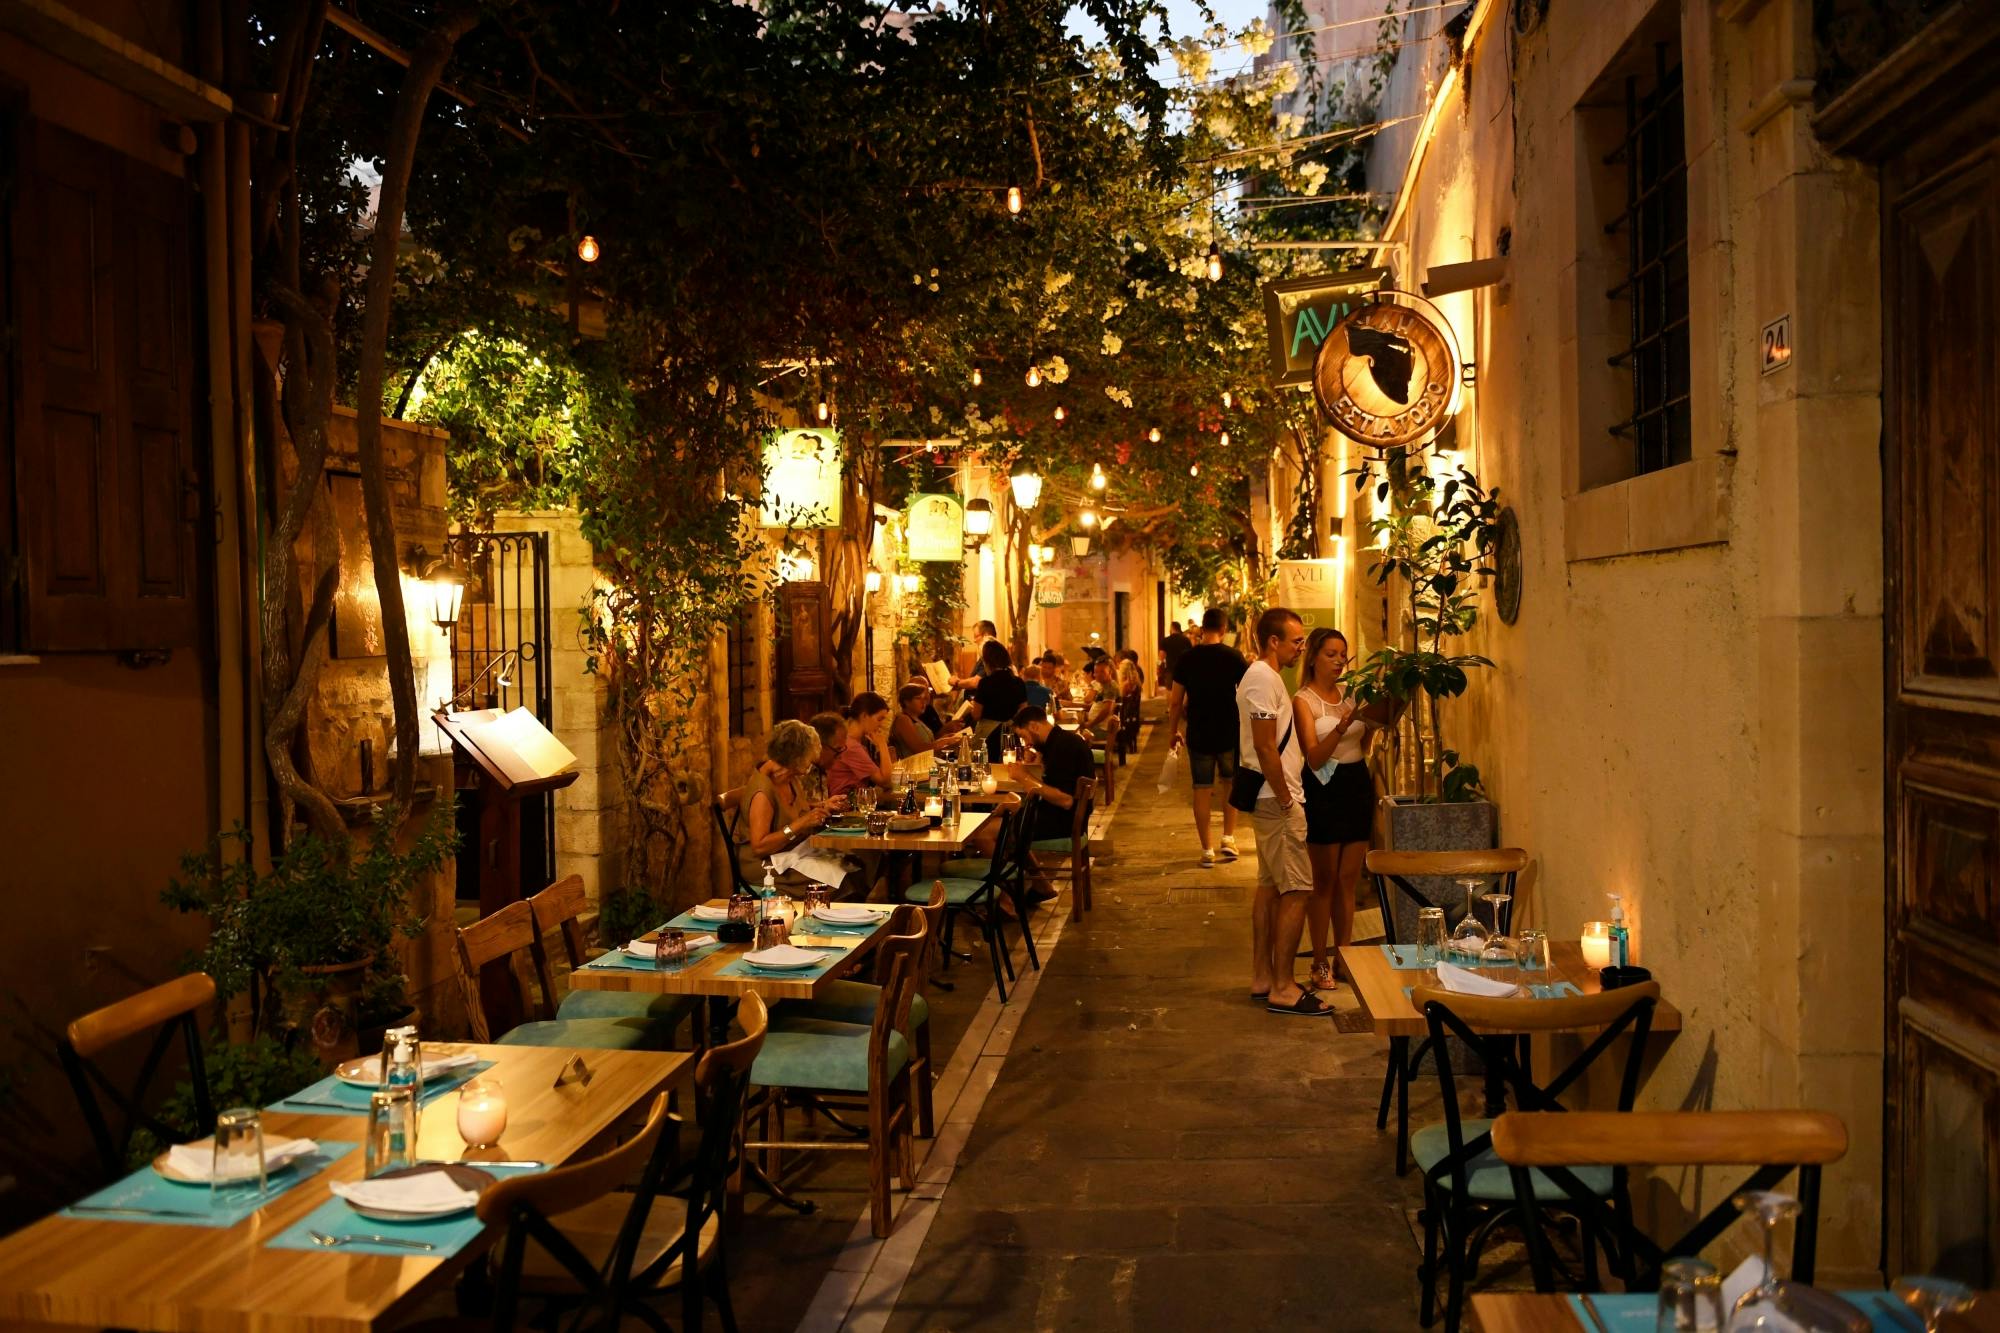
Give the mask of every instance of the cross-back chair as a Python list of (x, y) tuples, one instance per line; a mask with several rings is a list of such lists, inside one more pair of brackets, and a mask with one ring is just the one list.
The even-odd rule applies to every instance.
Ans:
[(754, 894), (758, 890), (745, 881), (737, 853), (738, 846), (737, 825), (745, 816), (742, 805), (742, 788), (727, 789), (711, 801), (710, 808), (726, 857), (733, 887)]
[[(1520, 1110), (1562, 1112), (1562, 1096), (1622, 1038), (1628, 1038), (1618, 1088), (1618, 1110), (1629, 1111), (1635, 1098), (1645, 1039), (1659, 998), (1659, 985), (1652, 981), (1604, 992), (1552, 999), (1482, 997), (1418, 985), (1410, 1000), (1425, 1016), (1430, 1036), (1427, 1043), (1439, 1080), (1443, 1120), (1412, 1135), (1411, 1147), (1424, 1183), (1421, 1321), (1427, 1328), (1435, 1318), (1435, 1289), (1441, 1250), (1447, 1284), (1446, 1333), (1458, 1333), (1465, 1288), (1476, 1274), (1480, 1253), (1494, 1228), (1509, 1220), (1534, 1221), (1521, 1216), (1512, 1176), (1493, 1150), (1490, 1120), (1463, 1117), (1446, 1038), (1453, 1035), (1477, 1050), (1485, 1063), (1488, 1087), (1505, 1089)], [(1595, 1033), (1566, 1066), (1545, 1083), (1537, 1083), (1529, 1061), (1528, 1040), (1534, 1035), (1567, 1031)], [(1579, 1186), (1629, 1216), (1626, 1173), (1622, 1167), (1591, 1166)], [(1594, 1213), (1583, 1213), (1582, 1226), (1583, 1282), (1595, 1286), (1597, 1229)], [(1536, 1198), (1558, 1206), (1565, 1193), (1550, 1177), (1536, 1174), (1529, 1179)]]
[[(1518, 874), (1527, 865), (1527, 853), (1518, 847), (1489, 850), (1441, 852), (1411, 851), (1369, 851), (1363, 864), (1375, 883), (1386, 942), (1391, 944), (1412, 943), (1417, 910), (1434, 906), (1444, 908), (1448, 930), (1465, 916), (1464, 905), (1447, 893), (1439, 903), (1416, 880), (1480, 877), (1495, 878), (1510, 897), (1502, 914), (1501, 933), (1507, 933)], [(1429, 1050), (1427, 1037), (1412, 1050), (1409, 1037), (1391, 1036), (1378, 1108), (1377, 1130), (1385, 1129), (1393, 1097), (1397, 1116), (1396, 1174), (1406, 1174), (1408, 1167), (1409, 1127), (1408, 1089), (1411, 1078), (1418, 1073)], [(1407, 906), (1407, 912), (1397, 913), (1398, 905)]]
[[(527, 899), (534, 925), (531, 954), (537, 974), (547, 985), (555, 973), (547, 951), (547, 937), (558, 934), (572, 975), (590, 959), (580, 921), (590, 905), (582, 876), (571, 874)], [(640, 1018), (665, 1022), (671, 1031), (684, 1021), (692, 1021), (699, 1006), (698, 997), (571, 988), (556, 1007), (557, 1019)]]
[[(958, 920), (969, 917), (980, 930), (986, 944), (1000, 1001), (1006, 1003), (1007, 984), (1015, 975), (1000, 904), (1003, 894), (1014, 907), (1024, 936), (1029, 936), (1030, 924), (1026, 916), (1022, 861), (1018, 848), (1028, 832), (1024, 820), (1029, 804), (1012, 797), (995, 808), (1000, 817), (993, 852), (981, 876), (944, 875), (935, 881), (945, 892), (941, 937), (934, 948), (946, 969), (955, 955), (952, 947)], [(922, 902), (930, 891), (920, 884), (912, 884), (905, 894), (911, 901)]]
[[(666, 1020), (641, 1015), (618, 1017), (559, 1017), (552, 1012), (553, 979), (545, 972), (546, 954), (537, 959), (539, 946), (534, 915), (528, 901), (517, 901), (456, 932), (459, 980), (473, 1040), (508, 1045), (565, 1045), (596, 1049), (666, 1049), (671, 1043), (672, 1027)], [(481, 973), (488, 964), (500, 964), (517, 1013), (534, 1016), (495, 1038), (481, 995)], [(540, 986), (538, 997), (530, 978)]]
[[(1627, 1259), (1627, 1290), (1656, 1291), (1663, 1263), (1673, 1256), (1694, 1256), (1722, 1235), (1741, 1213), (1733, 1201), (1741, 1192), (1771, 1190), (1796, 1170), (1801, 1210), (1794, 1229), (1792, 1276), (1807, 1285), (1813, 1280), (1822, 1168), (1844, 1157), (1848, 1143), (1845, 1127), (1836, 1115), (1808, 1110), (1749, 1110), (1709, 1112), (1636, 1112), (1506, 1113), (1492, 1124), (1493, 1150), (1508, 1167), (1526, 1225), (1531, 1268), (1538, 1291), (1554, 1291), (1553, 1265), (1535, 1216), (1547, 1192), (1533, 1187), (1535, 1173), (1560, 1188), (1563, 1205), (1603, 1231)], [(1579, 1169), (1606, 1166), (1625, 1171), (1634, 1166), (1750, 1167), (1752, 1172), (1674, 1242), (1661, 1246), (1639, 1230), (1628, 1206), (1609, 1207), (1578, 1174)]]
[(1067, 878), (1071, 885), (1071, 921), (1080, 921), (1084, 912), (1091, 908), (1091, 860), (1089, 848), (1089, 824), (1096, 781), (1087, 777), (1079, 779), (1074, 790), (1071, 811), (1071, 828), (1067, 838), (1037, 839), (1028, 844), (1034, 871), (1050, 881)]
[[(165, 1056), (177, 1036), (183, 1042), (188, 1076), (194, 1097), (197, 1135), (212, 1132), (215, 1117), (203, 1059), (199, 1012), (214, 1002), (215, 984), (207, 974), (198, 972), (181, 976), (71, 1020), (58, 1046), (60, 1059), (96, 1147), (106, 1178), (122, 1176), (131, 1139), (144, 1127), (165, 1143), (182, 1138), (186, 1129), (164, 1125), (147, 1105), (148, 1093)], [(150, 1029), (158, 1029), (130, 1092), (120, 1089), (96, 1064), (96, 1057), (105, 1050)], [(100, 1091), (122, 1116), (119, 1129), (114, 1133), (97, 1096)]]

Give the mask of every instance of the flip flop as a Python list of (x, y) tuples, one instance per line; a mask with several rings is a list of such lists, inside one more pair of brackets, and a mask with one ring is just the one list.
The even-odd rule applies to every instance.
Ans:
[(1262, 992), (1250, 992), (1249, 995), (1251, 1002), (1255, 1003), (1268, 1001), (1269, 991)]
[(1295, 1016), (1330, 1017), (1334, 1011), (1309, 990), (1304, 990), (1296, 1001), (1289, 1005), (1283, 1005), (1267, 1002), (1265, 1011), (1282, 1015)]

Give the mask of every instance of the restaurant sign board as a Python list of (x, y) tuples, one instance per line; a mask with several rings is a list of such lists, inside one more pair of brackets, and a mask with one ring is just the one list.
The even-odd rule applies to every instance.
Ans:
[(774, 432), (766, 442), (763, 455), (764, 477), (760, 521), (764, 527), (835, 528), (841, 525), (842, 450), (839, 432), (828, 429), (800, 429)]
[(1313, 383), (1318, 405), (1337, 431), (1365, 445), (1381, 449), (1427, 444), (1452, 420), (1460, 402), (1462, 367), (1449, 325), (1432, 305), (1406, 293), (1389, 292), (1345, 316), (1326, 337), (1315, 365)]
[(908, 559), (914, 562), (960, 562), (964, 555), (964, 505), (957, 495), (945, 493), (915, 494), (908, 507), (905, 524)]
[(1045, 570), (1035, 577), (1035, 601), (1037, 606), (1045, 608), (1061, 607), (1065, 602), (1067, 575), (1060, 570)]
[[(1338, 573), (1339, 560), (1319, 558), (1315, 559), (1283, 559), (1278, 562), (1277, 588), (1280, 605), (1298, 614), (1307, 632), (1319, 628), (1338, 628), (1338, 607), (1340, 596)], [(1303, 660), (1282, 672), (1290, 689), (1299, 689), (1297, 678)]]
[(1332, 329), (1382, 285), (1390, 270), (1378, 268), (1335, 274), (1321, 274), (1275, 281), (1263, 287), (1272, 378), (1277, 387), (1311, 384), (1316, 357)]

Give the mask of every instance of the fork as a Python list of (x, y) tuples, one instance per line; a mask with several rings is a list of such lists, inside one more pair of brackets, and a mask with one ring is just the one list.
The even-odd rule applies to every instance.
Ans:
[(334, 1235), (315, 1230), (309, 1230), (308, 1235), (319, 1246), (333, 1248), (349, 1244), (370, 1244), (424, 1251), (433, 1251), (435, 1246), (428, 1242), (403, 1239), (372, 1234)]

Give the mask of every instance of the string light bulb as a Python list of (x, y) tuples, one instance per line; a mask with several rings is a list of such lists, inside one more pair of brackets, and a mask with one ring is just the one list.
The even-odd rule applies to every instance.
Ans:
[(830, 418), (830, 404), (824, 397), (817, 402), (816, 413), (817, 419), (822, 423), (828, 422)]
[(1019, 186), (1010, 186), (1007, 191), (1007, 208), (1010, 215), (1019, 215), (1023, 208), (1023, 193)]
[(577, 254), (580, 260), (587, 264), (596, 262), (601, 253), (600, 247), (593, 235), (587, 234), (580, 238), (577, 247)]
[(1060, 422), (1065, 420), (1067, 415), (1066, 410), (1062, 405), (1058, 404), (1054, 409), (1053, 414), (1054, 421)]
[(1079, 516), (1079, 524), (1086, 528), (1095, 528), (1098, 523), (1098, 517), (1095, 511), (1091, 509), (1084, 509)]
[(1207, 277), (1210, 282), (1216, 282), (1221, 279), (1223, 269), (1221, 252), (1219, 242), (1212, 240), (1207, 254)]
[(1038, 388), (1042, 381), (1042, 375), (1038, 366), (1032, 364), (1028, 369), (1025, 376), (1025, 382), (1028, 388)]
[(1200, 472), (1199, 463), (1193, 463), (1188, 470), (1191, 477), (1198, 477)]
[(1228, 390), (1224, 390), (1221, 395), (1221, 404), (1226, 410), (1232, 408), (1233, 404), (1233, 394)]
[(1148, 435), (1149, 442), (1157, 444), (1161, 442), (1163, 437), (1159, 428), (1155, 427), (1149, 430)]
[(1090, 480), (1090, 484), (1093, 489), (1099, 491), (1106, 489), (1108, 482), (1108, 478), (1099, 463), (1093, 463), (1093, 469)]
[(976, 366), (971, 369), (970, 381), (973, 387), (980, 387), (983, 383), (983, 374), (979, 367)]
[(1226, 431), (1221, 431), (1219, 437), (1219, 446), (1223, 448), (1228, 448), (1230, 444), (1230, 434)]

